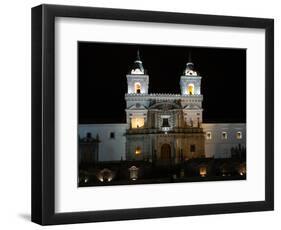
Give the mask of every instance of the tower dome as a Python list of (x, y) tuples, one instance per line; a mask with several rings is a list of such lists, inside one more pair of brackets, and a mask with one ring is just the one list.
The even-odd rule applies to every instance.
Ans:
[(186, 65), (184, 72), (184, 75), (189, 76), (187, 75), (197, 76), (197, 73), (194, 69), (194, 64), (192, 62), (188, 62)]
[(137, 54), (137, 56), (131, 69), (131, 74), (145, 74), (145, 72), (142, 62), (140, 58), (140, 54), (138, 49)]

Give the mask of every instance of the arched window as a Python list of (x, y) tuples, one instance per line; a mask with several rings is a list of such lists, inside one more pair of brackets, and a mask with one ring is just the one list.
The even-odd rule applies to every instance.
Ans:
[(222, 132), (222, 139), (225, 140), (227, 139), (227, 132)]
[(188, 89), (188, 94), (190, 95), (194, 95), (194, 85), (193, 84), (189, 84), (188, 87), (187, 91)]
[(139, 83), (135, 83), (135, 93), (139, 94), (140, 92), (141, 94), (141, 84)]
[(206, 131), (206, 138), (207, 140), (211, 140), (212, 138), (212, 134), (209, 130), (207, 133)]
[(240, 131), (239, 130), (236, 134), (236, 138), (238, 139), (242, 139), (242, 132)]

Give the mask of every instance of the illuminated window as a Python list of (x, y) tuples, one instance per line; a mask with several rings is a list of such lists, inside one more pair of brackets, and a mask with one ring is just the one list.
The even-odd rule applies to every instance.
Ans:
[(227, 132), (222, 132), (222, 139), (226, 140), (227, 138)]
[(239, 130), (236, 134), (236, 138), (238, 139), (242, 139), (242, 132), (240, 131)]
[(193, 84), (189, 84), (188, 87), (188, 93), (189, 95), (193, 95), (194, 93), (194, 85)]
[(140, 92), (141, 94), (141, 84), (139, 83), (135, 83), (135, 93), (139, 94)]
[(144, 125), (144, 118), (142, 117), (135, 117), (131, 119), (131, 127), (134, 128), (142, 128)]
[(206, 132), (206, 139), (208, 140), (212, 139), (212, 133), (210, 132)]
[(135, 151), (135, 155), (140, 155), (141, 153), (141, 149), (138, 145), (138, 147), (136, 147)]

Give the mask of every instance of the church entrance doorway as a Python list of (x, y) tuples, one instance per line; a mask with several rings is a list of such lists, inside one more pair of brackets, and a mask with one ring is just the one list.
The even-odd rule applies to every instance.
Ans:
[(168, 144), (163, 144), (161, 147), (161, 151), (160, 160), (165, 162), (169, 162), (171, 159), (171, 146)]

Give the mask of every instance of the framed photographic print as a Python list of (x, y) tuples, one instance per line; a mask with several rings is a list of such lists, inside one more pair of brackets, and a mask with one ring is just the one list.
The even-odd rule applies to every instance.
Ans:
[(274, 21), (270, 19), (177, 13), (50, 5), (40, 5), (32, 9), (32, 221), (43, 225), (169, 217), (272, 210), (274, 206), (274, 75)]

